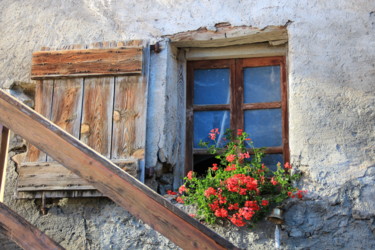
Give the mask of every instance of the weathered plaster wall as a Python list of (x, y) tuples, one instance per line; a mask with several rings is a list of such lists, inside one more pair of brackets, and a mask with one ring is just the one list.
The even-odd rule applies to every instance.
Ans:
[[(292, 164), (305, 174), (299, 186), (310, 191), (305, 202), (288, 202), (283, 243), (286, 248), (330, 249), (335, 248), (375, 248), (375, 110), (375, 5), (373, 1), (363, 0), (301, 1), (297, 0), (229, 1), (190, 0), (122, 1), (103, 0), (59, 1), (26, 1), (2, 0), (0, 4), (0, 30), (3, 35), (0, 41), (0, 86), (6, 88), (16, 81), (28, 82), (32, 51), (39, 50), (41, 46), (58, 47), (71, 44), (87, 44), (100, 41), (135, 39), (150, 39), (151, 43), (165, 35), (205, 27), (214, 31), (216, 22), (229, 22), (233, 25), (246, 25), (261, 28), (271, 25), (287, 25), (288, 33), (290, 144)], [(14, 165), (9, 166), (6, 203), (68, 248), (127, 248), (174, 248), (170, 243), (107, 200), (63, 200), (54, 202), (48, 215), (41, 216), (34, 201), (15, 201), (12, 195), (15, 177)], [(151, 58), (148, 130), (148, 165), (167, 172), (180, 166), (182, 149), (183, 133), (180, 113), (184, 110), (178, 97), (184, 91), (179, 82), (177, 54), (164, 42), (164, 50), (159, 54), (153, 54)], [(272, 233), (264, 233), (260, 230), (248, 236), (249, 244), (256, 238), (256, 248), (267, 248), (266, 242), (271, 243)], [(171, 186), (172, 175), (168, 174), (157, 178), (165, 178), (165, 187)], [(239, 236), (227, 232), (233, 241), (240, 242)], [(139, 239), (138, 243), (125, 240)], [(150, 184), (157, 188), (156, 182)]]

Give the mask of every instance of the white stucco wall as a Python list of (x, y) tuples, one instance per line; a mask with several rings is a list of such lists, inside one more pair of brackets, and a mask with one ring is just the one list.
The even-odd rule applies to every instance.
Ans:
[[(288, 25), (288, 58), (289, 120), (291, 161), (305, 176), (299, 185), (310, 192), (305, 202), (289, 202), (284, 243), (285, 248), (303, 247), (312, 248), (375, 248), (375, 110), (375, 2), (367, 0), (338, 0), (326, 1), (320, 0), (302, 1), (298, 0), (226, 1), (193, 0), (117, 1), (106, 0), (56, 1), (39, 1), (1, 0), (0, 5), (0, 86), (6, 88), (16, 81), (28, 82), (32, 52), (38, 50), (43, 46), (56, 47), (73, 44), (88, 44), (101, 41), (135, 39), (149, 39), (152, 44), (164, 35), (206, 27), (213, 30), (216, 23), (228, 22), (235, 26), (245, 25), (261, 28), (271, 25)], [(166, 46), (164, 51), (151, 57), (148, 133), (151, 138), (148, 143), (149, 155), (148, 165), (168, 163), (178, 164), (180, 151), (173, 151), (176, 146), (184, 148), (175, 137), (181, 135), (179, 115), (181, 109), (173, 91), (181, 93), (182, 89), (173, 83), (177, 78), (178, 65), (174, 62), (172, 48)], [(32, 221), (49, 220), (39, 215), (37, 209), (26, 202), (14, 201), (9, 190), (6, 202)], [(56, 236), (62, 244), (72, 249), (75, 245), (73, 236), (70, 241), (60, 236)], [(115, 247), (119, 240), (121, 232), (114, 232), (102, 237), (113, 237), (111, 244)], [(108, 222), (100, 220), (102, 214), (92, 212), (93, 226)], [(82, 203), (82, 207), (96, 209), (95, 200), (90, 203)], [(68, 206), (66, 210), (66, 223), (71, 224), (68, 212), (73, 208)], [(93, 242), (93, 246), (105, 248), (110, 245), (101, 244)], [(118, 220), (116, 225), (123, 231), (127, 229)], [(83, 212), (79, 212), (75, 220), (82, 221)], [(10, 181), (14, 180), (14, 173), (9, 173)], [(271, 241), (273, 235), (262, 235)], [(98, 241), (92, 234), (89, 239)], [(265, 243), (261, 241), (257, 247), (261, 247)], [(42, 229), (47, 227), (36, 223)], [(158, 246), (146, 245), (150, 248)]]

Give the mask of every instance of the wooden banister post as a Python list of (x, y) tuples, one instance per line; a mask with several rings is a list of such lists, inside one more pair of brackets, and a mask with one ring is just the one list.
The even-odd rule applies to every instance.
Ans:
[(8, 160), (7, 158), (8, 153), (9, 135), (9, 129), (5, 127), (2, 125), (0, 125), (0, 202), (3, 202), (4, 197), (6, 173), (6, 168)]

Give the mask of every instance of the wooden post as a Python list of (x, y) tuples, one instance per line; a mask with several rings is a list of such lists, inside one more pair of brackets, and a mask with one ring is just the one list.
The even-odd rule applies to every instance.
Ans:
[(135, 216), (139, 218), (156, 230), (184, 249), (236, 249), (235, 246), (169, 202), (158, 194), (99, 154), (28, 107), (15, 99), (3, 91), (0, 91), (0, 123), (5, 124), (9, 128), (49, 155), (64, 166), (88, 182), (101, 192)]
[(7, 236), (11, 240), (24, 249), (64, 249), (45, 234), (36, 228), (1, 202), (0, 203), (0, 232)]
[(6, 168), (8, 160), (8, 154), (9, 134), (9, 129), (5, 127), (2, 125), (0, 125), (0, 202), (3, 202), (4, 197), (6, 173)]

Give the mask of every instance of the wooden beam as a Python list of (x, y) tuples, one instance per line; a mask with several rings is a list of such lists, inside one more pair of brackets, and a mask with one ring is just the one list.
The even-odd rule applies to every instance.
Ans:
[(143, 47), (124, 47), (122, 48), (100, 49), (68, 50), (60, 51), (41, 51), (33, 53), (32, 61), (31, 78), (36, 79), (58, 78), (65, 77), (93, 76), (114, 75), (137, 74), (142, 74), (142, 67)]
[(161, 196), (128, 174), (84, 144), (49, 121), (25, 105), (21, 103), (3, 91), (0, 91), (0, 122), (33, 144), (41, 150), (45, 152), (77, 175), (83, 178), (101, 192), (135, 216), (143, 221), (181, 247), (185, 249), (236, 249), (235, 246), (173, 205)]
[(5, 205), (0, 202), (0, 232), (7, 236), (11, 240), (24, 249), (65, 249), (55, 242), (44, 233), (39, 230), (32, 225)]
[(186, 60), (209, 60), (220, 59), (243, 58), (263, 57), (276, 56), (283, 56), (287, 54), (287, 50), (285, 45), (276, 46), (272, 46), (267, 43), (258, 43), (252, 44), (241, 45), (213, 48), (212, 47), (208, 48), (203, 47), (199, 48), (186, 48)]
[(229, 24), (225, 25), (221, 25), (217, 26), (213, 29), (201, 28), (197, 30), (190, 31), (164, 36), (170, 39), (172, 44), (177, 47), (192, 47), (196, 48), (201, 47), (221, 47), (256, 43), (265, 42), (269, 42), (273, 44), (281, 44), (281, 41), (286, 41), (288, 37), (287, 31), (285, 26), (269, 26), (263, 29), (246, 26), (232, 26)]
[(9, 134), (9, 129), (1, 125), (0, 126), (0, 200), (2, 203), (4, 196), (4, 192), (6, 176), (6, 172), (8, 159), (8, 154)]
[[(283, 147), (279, 146), (280, 147), (268, 147), (264, 149), (264, 153), (267, 154), (278, 154), (283, 153)], [(209, 151), (207, 149), (201, 148), (194, 148), (193, 151), (195, 155), (210, 155)], [(250, 154), (254, 154), (254, 150), (250, 148), (248, 150)], [(223, 149), (219, 149), (218, 152), (221, 153), (225, 151)]]

